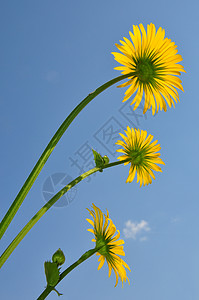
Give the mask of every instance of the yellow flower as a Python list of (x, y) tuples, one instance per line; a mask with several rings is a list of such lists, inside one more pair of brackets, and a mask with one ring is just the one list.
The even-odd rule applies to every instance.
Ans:
[(124, 240), (118, 240), (120, 236), (119, 230), (117, 230), (117, 234), (115, 236), (116, 228), (112, 221), (109, 217), (109, 214), (107, 210), (107, 215), (103, 213), (100, 209), (93, 204), (93, 210), (88, 210), (93, 218), (95, 220), (86, 219), (95, 229), (87, 229), (95, 235), (95, 239), (91, 240), (96, 243), (96, 248), (101, 247), (97, 253), (100, 256), (98, 260), (100, 262), (97, 270), (101, 269), (106, 259), (109, 269), (109, 277), (110, 277), (112, 269), (114, 270), (116, 277), (116, 282), (115, 287), (118, 283), (118, 275), (120, 276), (122, 283), (122, 287), (124, 280), (126, 283), (126, 278), (129, 282), (127, 275), (126, 277), (126, 272), (125, 268), (130, 269), (128, 265), (117, 255), (125, 256), (122, 244), (124, 244)]
[(127, 82), (119, 86), (120, 87), (130, 86), (126, 91), (123, 101), (128, 100), (137, 90), (137, 93), (131, 104), (135, 104), (134, 110), (138, 107), (142, 99), (143, 93), (145, 94), (145, 103), (143, 113), (152, 107), (152, 113), (154, 114), (163, 108), (165, 112), (167, 109), (165, 99), (169, 106), (173, 105), (175, 108), (175, 102), (180, 99), (176, 88), (183, 90), (180, 79), (176, 75), (181, 75), (181, 72), (185, 72), (185, 71), (182, 65), (178, 64), (182, 59), (181, 55), (177, 54), (177, 47), (174, 42), (167, 38), (165, 38), (165, 30), (160, 27), (156, 32), (155, 24), (147, 25), (147, 34), (142, 24), (139, 25), (140, 27), (133, 25), (134, 34), (129, 32), (132, 42), (128, 39), (124, 37), (124, 41), (120, 40), (121, 45), (116, 44), (116, 46), (122, 53), (113, 52), (116, 61), (123, 65), (115, 68), (122, 71), (122, 74), (130, 74)]
[(152, 178), (155, 179), (155, 177), (152, 170), (159, 171), (157, 172), (162, 172), (161, 168), (155, 164), (165, 164), (160, 157), (160, 153), (157, 153), (161, 148), (159, 144), (157, 144), (157, 140), (151, 143), (153, 136), (151, 135), (147, 135), (147, 131), (132, 129), (128, 126), (125, 132), (127, 136), (120, 134), (124, 141), (119, 140), (116, 144), (121, 146), (125, 149), (118, 149), (117, 152), (125, 153), (117, 159), (124, 160), (129, 159), (129, 161), (125, 162), (124, 165), (131, 163), (130, 169), (129, 171), (129, 175), (126, 182), (132, 182), (134, 178), (137, 170), (137, 182), (141, 181), (140, 182), (140, 188), (144, 183), (144, 185), (152, 183)]

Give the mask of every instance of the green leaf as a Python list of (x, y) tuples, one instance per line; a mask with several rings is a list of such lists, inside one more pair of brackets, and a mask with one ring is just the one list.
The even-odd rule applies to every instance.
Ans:
[[(109, 159), (107, 155), (106, 157), (106, 155), (102, 157), (100, 153), (99, 153), (93, 149), (92, 149), (94, 157), (94, 162), (95, 160), (96, 167), (103, 168), (104, 166), (105, 165), (109, 163)], [(103, 169), (99, 170), (101, 172), (104, 170), (101, 170)]]
[(56, 263), (48, 261), (44, 263), (44, 266), (46, 278), (47, 284), (50, 286), (54, 286), (58, 283), (59, 279), (59, 270)]
[(93, 149), (92, 149), (94, 157), (94, 160), (97, 168), (98, 166), (99, 168), (103, 167), (104, 163), (104, 161), (102, 157), (98, 152)]

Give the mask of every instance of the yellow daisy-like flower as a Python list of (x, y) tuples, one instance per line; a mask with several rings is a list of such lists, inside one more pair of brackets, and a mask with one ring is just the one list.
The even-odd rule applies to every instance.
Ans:
[(171, 108), (172, 103), (175, 108), (175, 102), (180, 99), (176, 88), (183, 90), (180, 79), (176, 75), (181, 75), (181, 72), (185, 72), (185, 71), (182, 65), (178, 64), (182, 59), (181, 55), (177, 54), (178, 50), (174, 42), (167, 38), (165, 38), (165, 30), (160, 27), (156, 32), (155, 24), (147, 25), (147, 34), (143, 25), (135, 26), (133, 25), (134, 34), (129, 32), (132, 42), (128, 39), (124, 37), (124, 41), (120, 40), (121, 45), (116, 44), (116, 46), (122, 53), (113, 52), (116, 61), (123, 65), (115, 68), (122, 71), (122, 74), (126, 74), (130, 73), (130, 75), (127, 82), (119, 86), (120, 87), (130, 86), (126, 91), (123, 101), (128, 100), (137, 90), (137, 93), (131, 104), (135, 104), (134, 110), (138, 107), (142, 99), (143, 93), (145, 94), (145, 103), (143, 113), (152, 107), (152, 114), (162, 109), (167, 110), (166, 101)]
[(112, 221), (109, 217), (109, 214), (107, 210), (107, 215), (103, 213), (100, 209), (93, 204), (93, 210), (88, 210), (93, 218), (95, 220), (86, 219), (95, 229), (87, 229), (95, 235), (95, 239), (91, 240), (96, 243), (96, 248), (101, 247), (97, 253), (100, 256), (98, 260), (100, 262), (97, 270), (101, 269), (106, 259), (109, 269), (109, 278), (113, 269), (115, 273), (116, 277), (116, 282), (115, 287), (118, 283), (118, 274), (121, 279), (123, 287), (123, 281), (129, 280), (128, 279), (125, 268), (130, 269), (128, 265), (117, 255), (125, 256), (123, 249), (124, 240), (118, 240), (120, 237), (120, 233), (118, 229), (116, 234), (116, 228)]
[(159, 144), (157, 144), (157, 140), (151, 143), (153, 136), (151, 135), (147, 135), (147, 131), (132, 129), (128, 126), (126, 132), (125, 130), (126, 136), (120, 133), (120, 135), (124, 141), (119, 140), (116, 144), (121, 146), (125, 149), (118, 149), (117, 152), (125, 153), (117, 159), (124, 160), (129, 159), (129, 161), (125, 162), (124, 165), (131, 163), (130, 169), (129, 171), (129, 175), (126, 182), (133, 182), (137, 170), (137, 182), (140, 182), (140, 188), (144, 183), (144, 186), (152, 183), (152, 178), (156, 179), (152, 170), (159, 171), (157, 172), (162, 172), (161, 168), (156, 164), (165, 164), (160, 157), (160, 153), (157, 153), (161, 148)]

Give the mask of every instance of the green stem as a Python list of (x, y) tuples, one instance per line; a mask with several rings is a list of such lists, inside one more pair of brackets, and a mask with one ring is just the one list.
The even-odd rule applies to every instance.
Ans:
[(48, 201), (32, 218), (19, 233), (7, 248), (4, 252), (0, 258), (0, 268), (2, 267), (5, 262), (14, 250), (29, 231), (50, 208), (51, 207), (69, 190), (78, 183), (87, 177), (96, 172), (110, 167), (122, 164), (127, 161), (129, 161), (128, 159), (123, 161), (119, 161), (108, 164), (101, 168), (96, 167), (84, 173), (76, 178), (63, 188)]
[(42, 300), (46, 298), (52, 290), (55, 290), (55, 286), (70, 272), (76, 267), (86, 260), (87, 259), (91, 257), (91, 256), (97, 252), (98, 252), (101, 247), (99, 247), (90, 250), (86, 252), (74, 263), (70, 266), (64, 271), (60, 274), (59, 280), (57, 284), (54, 286), (47, 286), (43, 292), (37, 299), (38, 300)]
[(104, 84), (91, 93), (78, 105), (76, 107), (65, 120), (59, 128), (47, 146), (30, 174), (19, 192), (17, 196), (10, 207), (0, 224), (0, 239), (1, 239), (12, 220), (23, 202), (25, 198), (42, 169), (56, 145), (66, 130), (75, 118), (88, 103), (98, 95), (109, 87), (118, 82), (122, 80), (131, 76), (131, 73), (124, 75), (120, 76), (113, 79)]

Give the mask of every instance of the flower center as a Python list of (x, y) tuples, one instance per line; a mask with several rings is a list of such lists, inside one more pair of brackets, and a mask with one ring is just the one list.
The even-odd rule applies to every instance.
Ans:
[(154, 67), (152, 62), (148, 60), (144, 59), (140, 59), (137, 64), (136, 68), (136, 72), (135, 72), (137, 76), (141, 82), (145, 83), (152, 82), (150, 81), (154, 78), (155, 72)]

